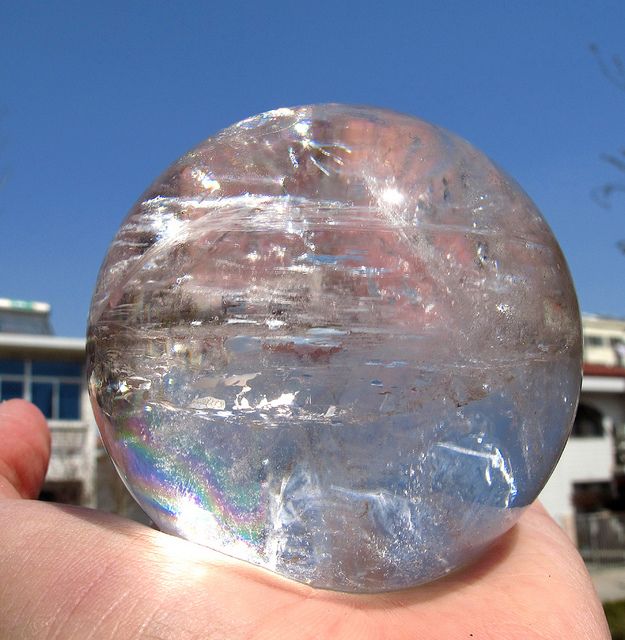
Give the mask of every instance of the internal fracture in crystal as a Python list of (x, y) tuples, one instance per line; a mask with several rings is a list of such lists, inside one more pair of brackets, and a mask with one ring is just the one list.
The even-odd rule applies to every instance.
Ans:
[(547, 224), (522, 190), (481, 153), (450, 133), (414, 118), (376, 109), (335, 105), (321, 105), (271, 111), (239, 123), (206, 140), (179, 160), (146, 191), (125, 219), (102, 266), (91, 308), (88, 343), (90, 392), (103, 440), (129, 490), (159, 528), (296, 580), (323, 588), (359, 592), (398, 589), (433, 580), (470, 561), (513, 524), (541, 490), (564, 446), (574, 416), (580, 384), (581, 336), (577, 302), (565, 260)]

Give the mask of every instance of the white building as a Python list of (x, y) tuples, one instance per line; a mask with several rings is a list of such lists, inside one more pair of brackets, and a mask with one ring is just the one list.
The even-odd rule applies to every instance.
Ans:
[(0, 298), (0, 401), (15, 398), (25, 398), (39, 407), (48, 420), (52, 437), (52, 455), (41, 498), (57, 501), (92, 506), (96, 506), (96, 456), (98, 436), (88, 396), (84, 375), (85, 339), (53, 336), (49, 318), (50, 307), (47, 303), (25, 302)]
[(625, 506), (619, 480), (625, 476), (625, 369), (622, 349), (625, 345), (625, 321), (590, 315), (583, 315), (584, 345), (584, 375), (579, 406), (573, 430), (559, 463), (540, 496), (544, 505), (575, 540), (583, 533), (579, 530), (589, 521), (590, 514), (608, 514), (612, 509), (623, 510)]

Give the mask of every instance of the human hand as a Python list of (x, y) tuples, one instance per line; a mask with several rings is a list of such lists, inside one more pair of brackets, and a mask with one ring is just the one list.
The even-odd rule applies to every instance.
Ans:
[(324, 591), (298, 584), (205, 548), (111, 515), (87, 509), (28, 500), (38, 495), (49, 459), (50, 441), (44, 418), (33, 406), (19, 399), (0, 404), (0, 639), (122, 640), (139, 638), (162, 639), (291, 640), (295, 639), (334, 640), (402, 639), (437, 640), (609, 640), (610, 636), (602, 609), (581, 558), (564, 533), (538, 504), (529, 508), (518, 523), (475, 564), (436, 582), (407, 590), (375, 595), (357, 595)]

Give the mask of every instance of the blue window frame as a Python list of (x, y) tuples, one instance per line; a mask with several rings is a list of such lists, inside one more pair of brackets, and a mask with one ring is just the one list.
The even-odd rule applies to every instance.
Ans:
[(0, 374), (19, 375), (24, 375), (24, 366), (25, 364), (23, 360), (15, 359), (0, 359)]
[(61, 361), (32, 361), (32, 376), (78, 377), (82, 376), (81, 363)]
[(0, 384), (0, 401), (8, 400), (15, 398), (22, 398), (24, 395), (24, 383), (21, 381), (3, 380)]
[(0, 358), (0, 401), (15, 398), (24, 398), (33, 402), (48, 419), (55, 420), (81, 420), (82, 363), (73, 361), (47, 360), (35, 360), (7, 358)]
[(62, 420), (80, 420), (80, 385), (72, 383), (61, 383), (59, 386), (59, 400), (58, 417)]
[(31, 401), (39, 408), (46, 418), (53, 418), (53, 407), (54, 385), (48, 382), (33, 382), (31, 385)]

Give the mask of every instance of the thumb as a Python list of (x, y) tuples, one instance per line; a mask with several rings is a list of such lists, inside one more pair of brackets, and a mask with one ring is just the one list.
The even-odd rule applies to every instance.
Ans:
[(50, 434), (44, 417), (34, 405), (22, 400), (10, 400), (0, 404), (0, 498), (36, 498), (43, 482), (50, 457)]

